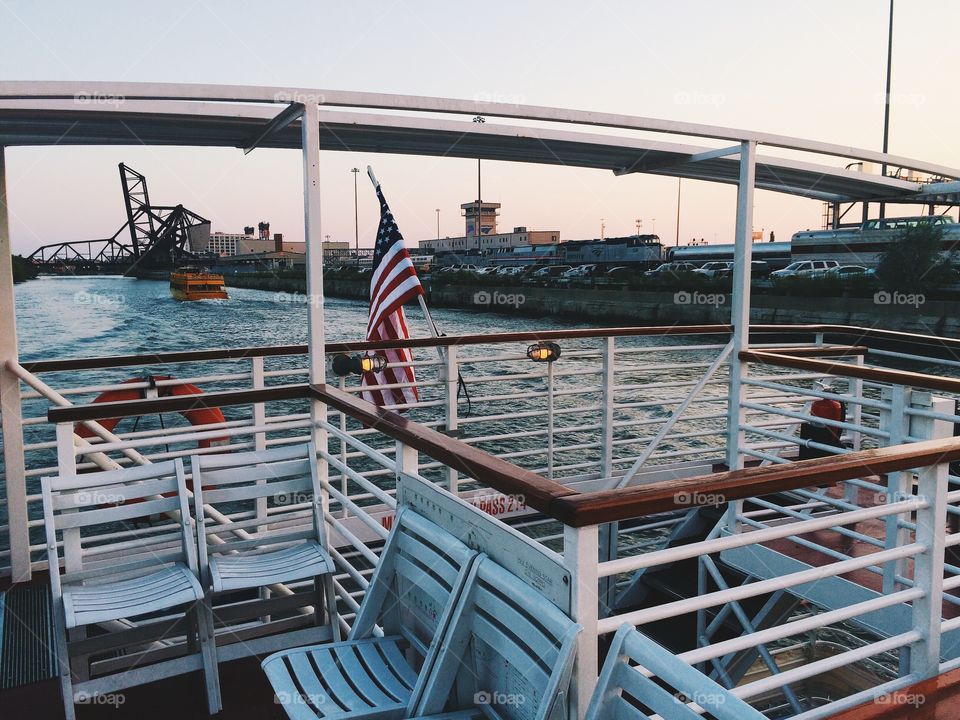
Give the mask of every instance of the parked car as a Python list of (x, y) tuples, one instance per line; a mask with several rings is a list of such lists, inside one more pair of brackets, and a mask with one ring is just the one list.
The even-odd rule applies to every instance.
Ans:
[(694, 274), (707, 278), (718, 278), (728, 276), (732, 273), (733, 262), (729, 261), (715, 261), (708, 262), (699, 268), (693, 270)]
[(693, 263), (679, 261), (664, 263), (652, 270), (647, 271), (644, 276), (654, 278), (660, 277), (660, 278), (668, 276), (694, 272), (697, 268)]
[(565, 272), (572, 268), (567, 265), (552, 265), (539, 268), (530, 273), (523, 281), (526, 284), (532, 284), (549, 280), (549, 279), (559, 277)]
[(822, 275), (832, 268), (838, 267), (839, 263), (834, 260), (809, 260), (807, 261), (795, 261), (782, 270), (773, 271), (770, 275), (771, 278), (779, 279), (788, 277), (805, 276), (813, 276)]
[(831, 277), (840, 277), (844, 279), (854, 277), (862, 277), (868, 275), (869, 269), (863, 266), (855, 265), (845, 265), (828, 269), (825, 274)]
[(475, 273), (479, 276), (483, 276), (496, 274), (498, 270), (498, 266), (486, 266), (478, 269)]
[(764, 278), (769, 276), (771, 271), (769, 265), (766, 261), (758, 260), (751, 261), (751, 274), (753, 278)]
[(635, 277), (637, 273), (636, 269), (623, 266), (616, 266), (608, 269), (597, 277), (595, 282), (599, 284), (621, 284), (627, 282), (630, 278)]
[(584, 284), (589, 283), (593, 277), (601, 272), (599, 266), (595, 264), (586, 264), (574, 267), (564, 272), (556, 281), (558, 285), (564, 286), (571, 285), (575, 283)]

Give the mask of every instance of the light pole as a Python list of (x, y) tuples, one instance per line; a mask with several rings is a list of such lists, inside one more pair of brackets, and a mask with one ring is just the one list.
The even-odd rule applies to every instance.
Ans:
[(436, 207), (437, 234), (437, 240), (441, 239), (440, 238), (440, 209)]
[(605, 239), (605, 218), (601, 218), (601, 230), (600, 239), (603, 240)]
[[(481, 226), (482, 203), (481, 184), (481, 161), (478, 155), (477, 162), (477, 180), (478, 184), (477, 203), (477, 213), (475, 221), (475, 232), (477, 249), (479, 249), (481, 244), (480, 240)], [(485, 118), (480, 115), (473, 118), (473, 122), (480, 124), (485, 123)]]
[(677, 207), (676, 230), (675, 247), (679, 247), (680, 216), (681, 198), (681, 188), (682, 178), (678, 178)]
[(357, 178), (358, 173), (360, 172), (359, 168), (353, 167), (350, 172), (354, 174), (355, 205), (355, 249), (356, 263), (359, 267), (360, 262), (359, 255), (358, 212)]
[(651, 227), (652, 227), (651, 231), (655, 236), (655, 218), (651, 218)]
[[(892, 56), (893, 30), (894, 8), (894, 1), (890, 0), (889, 7), (888, 41), (885, 94), (883, 138), (882, 150), (885, 155), (888, 151), (890, 108), (891, 84)], [(885, 216), (885, 203), (881, 202), (879, 208), (879, 216), (882, 220)], [(887, 176), (887, 164), (883, 162), (881, 170), (883, 176)]]
[(638, 237), (641, 233), (642, 227), (643, 222), (641, 218), (637, 218), (636, 220), (635, 218), (635, 223), (637, 231), (637, 232)]

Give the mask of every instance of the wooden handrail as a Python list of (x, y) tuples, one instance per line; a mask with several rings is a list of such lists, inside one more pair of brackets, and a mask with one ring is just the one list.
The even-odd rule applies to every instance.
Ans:
[[(681, 335), (729, 335), (732, 331), (731, 325), (697, 325), (693, 326), (658, 326), (595, 328), (449, 336), (373, 342), (365, 341), (326, 343), (325, 350), (327, 355), (344, 352), (361, 352), (369, 350), (408, 348), (426, 348), (516, 342), (617, 337)], [(307, 345), (285, 345), (229, 349), (203, 350), (94, 358), (23, 362), (22, 367), (31, 373), (52, 372), (136, 366), (224, 359), (241, 359), (247, 357), (307, 354)], [(797, 332), (814, 332), (810, 327), (798, 326)]]
[(724, 502), (880, 474), (901, 471), (939, 463), (960, 461), (960, 438), (927, 441), (790, 463), (711, 474), (636, 487), (581, 493), (415, 422), (395, 412), (380, 408), (332, 386), (300, 384), (236, 391), (55, 408), (47, 410), (50, 422), (73, 422), (283, 400), (313, 398), (394, 439), (404, 443), (502, 493), (521, 497), (525, 504), (566, 525), (578, 527), (633, 518), (674, 509), (685, 509), (713, 502)]
[(262, 389), (216, 392), (136, 400), (87, 404), (78, 406), (50, 407), (47, 412), (47, 420), (52, 423), (92, 421), (114, 418), (131, 417), (201, 409), (218, 408), (264, 402), (307, 398), (309, 385), (305, 384), (270, 386)]
[(865, 346), (851, 346), (842, 345), (836, 346), (795, 347), (775, 348), (764, 348), (761, 352), (768, 354), (772, 353), (800, 357), (835, 357), (864, 356), (869, 352), (869, 348)]
[(395, 412), (381, 408), (331, 386), (311, 385), (310, 392), (313, 398), (334, 408), (369, 427), (373, 428), (486, 485), (506, 495), (513, 495), (521, 502), (551, 517), (553, 505), (558, 499), (576, 495), (577, 491), (508, 462), (500, 458), (413, 421)]
[(855, 452), (840, 455), (673, 480), (642, 486), (591, 492), (558, 498), (553, 502), (550, 515), (565, 524), (576, 527), (619, 521), (666, 511), (726, 502), (814, 486), (831, 485), (841, 481), (923, 467), (936, 464), (960, 461), (960, 438), (948, 438)]
[[(497, 343), (611, 337), (682, 335), (727, 335), (733, 330), (731, 325), (697, 325), (555, 330), (550, 331), (449, 336), (438, 338), (414, 338), (402, 341), (380, 342), (351, 342), (327, 343), (327, 354), (394, 348), (428, 348), (440, 346), (488, 344)], [(307, 353), (307, 345), (283, 345), (225, 349), (183, 351), (135, 355), (21, 362), (28, 372), (37, 373), (129, 367), (210, 360), (224, 360), (257, 357), (300, 355)], [(857, 345), (869, 340), (885, 341), (898, 347), (917, 345), (942, 352), (960, 352), (960, 340), (885, 330), (839, 325), (809, 324), (805, 325), (751, 325), (751, 335), (777, 334), (790, 335), (819, 333), (850, 339)]]
[(921, 373), (813, 359), (799, 357), (795, 354), (785, 354), (786, 351), (772, 352), (766, 350), (740, 351), (739, 356), (742, 361), (761, 363), (773, 366), (815, 371), (827, 374), (894, 384), (939, 391), (960, 393), (960, 379)]

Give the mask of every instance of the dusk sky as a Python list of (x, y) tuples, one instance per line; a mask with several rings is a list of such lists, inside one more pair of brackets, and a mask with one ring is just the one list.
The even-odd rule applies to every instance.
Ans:
[[(620, 113), (746, 128), (877, 149), (881, 149), (888, 10), (887, 0), (874, 0), (603, 2), (324, 2), (236, 3), (208, 0), (149, 3), (0, 1), (0, 77), (9, 80), (150, 81), (308, 87), (478, 99)], [(116, 164), (123, 161), (148, 177), (153, 202), (181, 204), (212, 220), (214, 231), (236, 232), (263, 219), (289, 239), (303, 239), (301, 160), (298, 151), (259, 150), (247, 156), (234, 149), (16, 147), (7, 152), (13, 251), (27, 254), (40, 244), (110, 236), (125, 220)], [(482, 199), (503, 203), (500, 226), (560, 231), (564, 239), (598, 238), (603, 217), (608, 236), (632, 234), (638, 217), (668, 244), (675, 242), (677, 180), (639, 175), (616, 177), (605, 171), (484, 161)], [(950, 71), (960, 66), (960, 1), (900, 0), (896, 4), (890, 152), (960, 168), (960, 100)], [(322, 231), (334, 240), (354, 240), (353, 166), (373, 165), (408, 244), (436, 236), (436, 208), (440, 208), (441, 234), (463, 234), (459, 205), (476, 197), (476, 162), (471, 160), (324, 152), (322, 156)], [(730, 242), (734, 224), (734, 187), (687, 181), (684, 185), (679, 241)], [(796, 230), (821, 227), (822, 204), (759, 190), (753, 228), (786, 240)], [(372, 246), (378, 220), (374, 192), (361, 174), (359, 217), (361, 246)]]

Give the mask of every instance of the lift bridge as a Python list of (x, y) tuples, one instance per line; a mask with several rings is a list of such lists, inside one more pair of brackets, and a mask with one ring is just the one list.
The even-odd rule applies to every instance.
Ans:
[(196, 257), (193, 248), (206, 246), (210, 231), (210, 221), (179, 204), (175, 206), (151, 205), (146, 177), (120, 162), (119, 169), (127, 220), (112, 236), (102, 239), (61, 242), (40, 247), (29, 256), (29, 260), (46, 272), (82, 274), (119, 273), (129, 276), (144, 277), (162, 274), (183, 261)]

